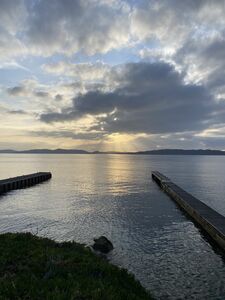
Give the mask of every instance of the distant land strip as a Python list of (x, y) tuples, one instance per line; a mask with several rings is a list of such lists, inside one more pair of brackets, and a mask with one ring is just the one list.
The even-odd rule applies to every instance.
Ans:
[(14, 154), (118, 154), (139, 155), (207, 155), (212, 156), (210, 155), (219, 156), (223, 156), (225, 155), (225, 151), (221, 150), (199, 149), (195, 150), (175, 149), (168, 149), (152, 150), (144, 151), (130, 152), (108, 151), (104, 152), (100, 151), (95, 151), (91, 152), (85, 150), (75, 149), (40, 149), (22, 150), (2, 149), (4, 150), (0, 150), (0, 155), (1, 153)]

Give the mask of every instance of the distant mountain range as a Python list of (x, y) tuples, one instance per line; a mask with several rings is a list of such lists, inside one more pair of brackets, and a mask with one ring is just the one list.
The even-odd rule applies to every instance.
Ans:
[(140, 155), (218, 155), (225, 155), (225, 151), (220, 150), (200, 149), (196, 150), (174, 149), (169, 149), (151, 150), (147, 151), (129, 152), (115, 152), (111, 151), (107, 152), (96, 151), (90, 152), (84, 150), (74, 149), (53, 149), (55, 150), (47, 149), (35, 149), (19, 151), (18, 150), (4, 149), (5, 150), (0, 150), (0, 154), (2, 153), (23, 154), (119, 154)]

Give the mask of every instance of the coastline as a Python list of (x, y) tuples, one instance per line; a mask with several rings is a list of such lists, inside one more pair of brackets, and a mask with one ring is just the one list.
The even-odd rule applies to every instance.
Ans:
[(153, 299), (150, 295), (132, 275), (128, 273), (125, 269), (121, 269), (113, 265), (106, 260), (97, 256), (89, 249), (84, 245), (73, 242), (65, 242), (59, 243), (49, 239), (35, 236), (30, 233), (8, 233), (0, 235), (0, 299), (97, 299), (131, 299), (149, 300)]

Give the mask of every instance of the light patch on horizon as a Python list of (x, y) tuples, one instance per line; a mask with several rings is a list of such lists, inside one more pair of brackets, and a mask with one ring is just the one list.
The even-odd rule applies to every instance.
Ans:
[(106, 1), (57, 0), (53, 1), (41, 0), (1, 0), (0, 5), (0, 102), (1, 130), (0, 149), (7, 148), (19, 149), (38, 148), (83, 148), (88, 150), (117, 151), (135, 151), (159, 148), (202, 148), (225, 149), (225, 51), (225, 7), (222, 1), (190, 1), (168, 0), (161, 2), (153, 0), (133, 1), (120, 0)]
[(132, 152), (138, 151), (138, 143), (136, 143), (136, 140), (142, 136), (142, 134), (138, 135), (124, 134), (116, 133), (112, 133), (114, 134), (109, 135), (105, 144), (104, 147), (106, 150), (107, 151), (112, 151), (127, 152), (131, 151)]

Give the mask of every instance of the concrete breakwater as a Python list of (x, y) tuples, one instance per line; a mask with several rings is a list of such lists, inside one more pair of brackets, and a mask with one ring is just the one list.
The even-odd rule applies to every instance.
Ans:
[(0, 180), (0, 194), (2, 194), (8, 192), (12, 190), (21, 189), (32, 186), (34, 185), (50, 179), (52, 176), (53, 175), (49, 172), (39, 172), (33, 174), (25, 175), (11, 178)]
[(185, 191), (174, 183), (167, 177), (157, 171), (152, 171), (152, 179), (174, 200), (194, 221), (225, 251), (225, 217), (221, 215), (205, 204), (190, 194)]

